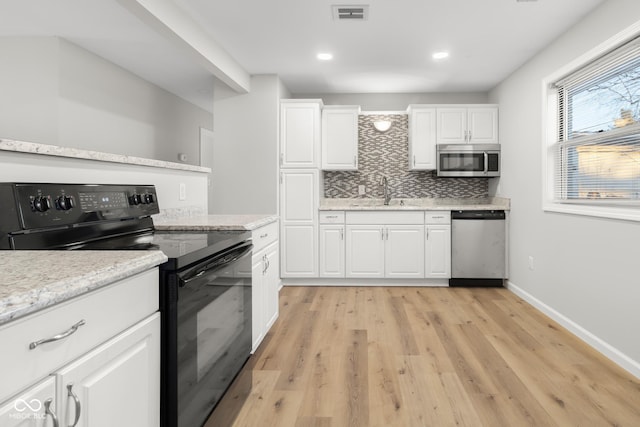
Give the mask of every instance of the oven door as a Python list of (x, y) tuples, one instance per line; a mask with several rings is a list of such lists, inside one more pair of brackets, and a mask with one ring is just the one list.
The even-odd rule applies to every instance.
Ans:
[[(177, 419), (177, 427), (202, 426), (248, 358), (251, 350), (251, 291), (251, 242), (247, 242), (173, 274), (171, 282), (177, 284), (177, 297), (165, 320), (168, 334), (164, 351), (167, 363), (163, 367), (167, 382), (163, 382), (165, 389), (165, 410), (169, 410), (164, 425), (173, 426), (172, 419)], [(171, 414), (171, 407), (176, 407), (177, 414)]]

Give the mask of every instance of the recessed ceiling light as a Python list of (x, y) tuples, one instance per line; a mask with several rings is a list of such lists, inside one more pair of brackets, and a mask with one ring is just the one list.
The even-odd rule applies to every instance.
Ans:
[(444, 51), (440, 51), (432, 54), (432, 58), (436, 60), (439, 60), (444, 59), (449, 57), (449, 52)]
[(331, 53), (320, 53), (318, 54), (317, 55), (317, 59), (324, 61), (332, 60), (333, 56)]

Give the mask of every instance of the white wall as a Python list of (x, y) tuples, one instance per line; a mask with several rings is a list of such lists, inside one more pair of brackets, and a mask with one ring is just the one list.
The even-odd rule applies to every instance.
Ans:
[[(609, 0), (491, 91), (488, 99), (500, 105), (500, 137), (502, 144), (502, 160), (501, 193), (511, 198), (510, 281), (514, 288), (628, 370), (640, 377), (640, 340), (637, 335), (640, 322), (640, 276), (638, 266), (640, 259), (640, 223), (546, 212), (542, 211), (543, 180), (541, 175), (542, 131), (542, 79), (632, 24), (640, 17), (640, 3), (636, 0)], [(528, 268), (528, 256), (534, 256), (534, 271)]]
[(278, 167), (279, 98), (287, 92), (276, 75), (260, 75), (251, 77), (251, 93), (227, 97), (214, 101), (214, 137), (212, 182), (209, 200), (209, 212), (215, 214), (277, 214)]
[(317, 99), (322, 99), (325, 105), (360, 105), (362, 111), (404, 111), (411, 104), (444, 104), (467, 103), (488, 103), (488, 98), (487, 93), (388, 93), (372, 94), (366, 93), (364, 94), (294, 94), (294, 98)]
[(63, 39), (52, 37), (0, 38), (0, 87), (2, 91), (2, 105), (0, 111), (0, 137), (49, 144), (177, 162), (178, 153), (187, 153), (187, 163), (199, 165), (199, 127), (212, 129), (212, 114)]
[[(205, 213), (207, 208), (207, 174), (204, 173), (97, 161), (16, 152), (0, 151), (0, 182), (49, 182), (95, 184), (122, 184), (145, 185), (152, 184), (156, 186), (159, 206), (162, 210), (173, 209), (193, 210), (197, 207)], [(179, 200), (179, 183), (184, 183), (186, 187), (186, 200)]]

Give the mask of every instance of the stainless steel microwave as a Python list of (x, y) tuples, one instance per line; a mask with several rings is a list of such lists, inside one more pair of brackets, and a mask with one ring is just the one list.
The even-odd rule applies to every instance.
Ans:
[(500, 144), (437, 144), (437, 176), (444, 177), (496, 177), (500, 176)]

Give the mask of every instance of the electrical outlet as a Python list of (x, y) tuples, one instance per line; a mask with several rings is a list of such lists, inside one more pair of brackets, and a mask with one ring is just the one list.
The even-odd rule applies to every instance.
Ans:
[(186, 200), (186, 184), (184, 183), (180, 183), (179, 186), (179, 200), (182, 201)]
[(360, 195), (364, 195), (366, 191), (365, 185), (359, 185), (358, 188), (358, 194)]
[(534, 258), (533, 256), (529, 256), (528, 259), (528, 266), (530, 270), (534, 270)]

